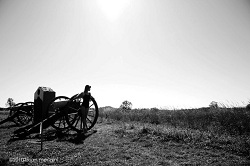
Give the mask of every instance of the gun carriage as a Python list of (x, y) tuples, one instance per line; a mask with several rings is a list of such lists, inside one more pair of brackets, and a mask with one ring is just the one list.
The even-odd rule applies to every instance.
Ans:
[[(41, 125), (43, 129), (47, 128), (51, 126), (59, 131), (68, 130), (79, 132), (90, 130), (96, 123), (99, 115), (97, 103), (94, 98), (89, 92), (91, 87), (90, 86), (86, 85), (83, 93), (77, 94), (69, 98), (65, 96), (61, 96), (55, 97), (46, 105), (46, 109), (45, 114), (40, 114), (43, 116), (39, 122), (34, 122), (34, 115), (37, 117), (35, 108), (38, 108), (33, 102), (21, 103), (10, 109), (10, 118), (6, 118), (9, 120), (7, 121), (12, 120), (16, 123), (24, 124), (28, 124), (14, 131), (14, 136), (21, 138), (24, 138), (30, 134), (39, 132)], [(83, 116), (83, 107), (86, 112), (86, 116)], [(29, 124), (28, 123), (33, 120), (33, 124)], [(88, 86), (88, 88), (86, 91), (86, 86)], [(6, 120), (3, 121), (6, 122)]]
[(18, 103), (11, 107), (5, 108), (10, 111), (7, 118), (1, 121), (0, 124), (0, 125), (5, 123), (8, 122), (14, 122), (16, 125), (21, 126), (26, 125), (30, 122), (32, 121), (34, 109), (34, 103), (32, 102), (27, 102), (23, 103)]

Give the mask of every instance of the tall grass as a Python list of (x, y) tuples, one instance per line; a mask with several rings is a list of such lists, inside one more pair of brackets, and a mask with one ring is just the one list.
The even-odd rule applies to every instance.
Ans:
[[(168, 110), (150, 109), (144, 109), (122, 110), (123, 109), (104, 110), (100, 109), (100, 120), (105, 119), (112, 121), (111, 119), (117, 120), (125, 123), (124, 124), (138, 124), (143, 126), (142, 128), (135, 125), (131, 127), (139, 131), (134, 133), (133, 139), (143, 140), (144, 138), (149, 136), (153, 138), (156, 138), (162, 142), (171, 141), (180, 142), (206, 147), (208, 146), (212, 148), (223, 149), (227, 151), (231, 151), (232, 153), (250, 158), (250, 111), (245, 108), (239, 108), (235, 107), (229, 108), (223, 107), (225, 108), (211, 108), (189, 109)], [(131, 134), (131, 132), (127, 132), (126, 126), (116, 131), (122, 135), (127, 134)]]
[(193, 129), (197, 130), (214, 132), (218, 134), (224, 134), (237, 135), (250, 134), (250, 113), (244, 108), (235, 108), (237, 107), (229, 108), (224, 108), (210, 108), (190, 109), (168, 110), (160, 110), (155, 108), (153, 109), (141, 109), (125, 110), (119, 109), (108, 111), (109, 110), (104, 111), (100, 108), (100, 118), (105, 118), (117, 120), (125, 122), (135, 121), (153, 124), (165, 124), (170, 125), (175, 127), (179, 127)]

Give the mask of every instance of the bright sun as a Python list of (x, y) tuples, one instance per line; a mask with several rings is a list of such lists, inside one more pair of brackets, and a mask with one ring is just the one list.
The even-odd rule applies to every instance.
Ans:
[(97, 0), (97, 4), (99, 5), (100, 9), (101, 9), (108, 20), (113, 21), (117, 20), (122, 13), (129, 4), (130, 0)]

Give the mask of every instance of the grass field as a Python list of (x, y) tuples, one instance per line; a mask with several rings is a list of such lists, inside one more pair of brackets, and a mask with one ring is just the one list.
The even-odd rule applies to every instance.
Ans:
[(191, 109), (169, 110), (160, 110), (155, 108), (151, 109), (142, 109), (124, 110), (120, 109), (108, 111), (108, 110), (103, 111), (101, 108), (100, 113), (100, 118), (114, 119), (119, 121), (128, 122), (138, 122), (148, 124), (155, 127), (146, 128), (145, 131), (152, 133), (154, 135), (160, 136), (163, 139), (170, 140), (181, 141), (185, 143), (200, 144), (204, 144), (212, 146), (217, 146), (222, 147), (235, 153), (242, 155), (246, 157), (250, 157), (250, 112), (243, 108), (238, 108), (235, 107), (231, 108), (209, 108)]
[[(0, 148), (0, 165), (85, 165), (147, 165), (250, 165), (249, 154), (250, 150), (249, 123), (249, 116), (247, 111), (242, 108), (232, 108), (214, 109), (206, 108), (200, 109), (178, 110), (138, 109), (131, 110), (109, 109), (103, 110), (101, 107), (98, 122), (93, 129), (98, 131), (87, 137), (80, 137), (70, 133), (58, 135), (52, 127), (45, 130), (44, 139), (43, 150), (40, 152), (40, 134), (34, 134), (27, 138), (22, 140), (11, 140), (12, 132), (20, 127), (11, 122), (6, 123), (0, 126), (1, 143)], [(8, 116), (7, 112), (0, 112), (0, 120)]]
[(250, 111), (248, 111), (244, 108), (237, 108), (209, 108), (191, 109), (169, 110), (160, 110), (155, 108), (151, 109), (142, 109), (124, 110), (120, 109), (104, 110), (100, 109), (100, 117), (103, 117), (118, 120), (125, 121), (123, 122), (136, 121), (145, 123), (156, 124), (156, 125), (161, 124), (170, 125), (176, 127), (181, 127), (189, 129), (195, 129), (203, 131), (208, 131), (219, 134), (242, 135), (250, 133)]

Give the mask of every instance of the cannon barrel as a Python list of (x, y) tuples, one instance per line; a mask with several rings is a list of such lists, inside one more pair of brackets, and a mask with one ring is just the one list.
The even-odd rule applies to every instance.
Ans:
[(67, 105), (68, 101), (57, 101), (59, 102), (55, 102), (53, 103), (55, 108), (61, 108)]

